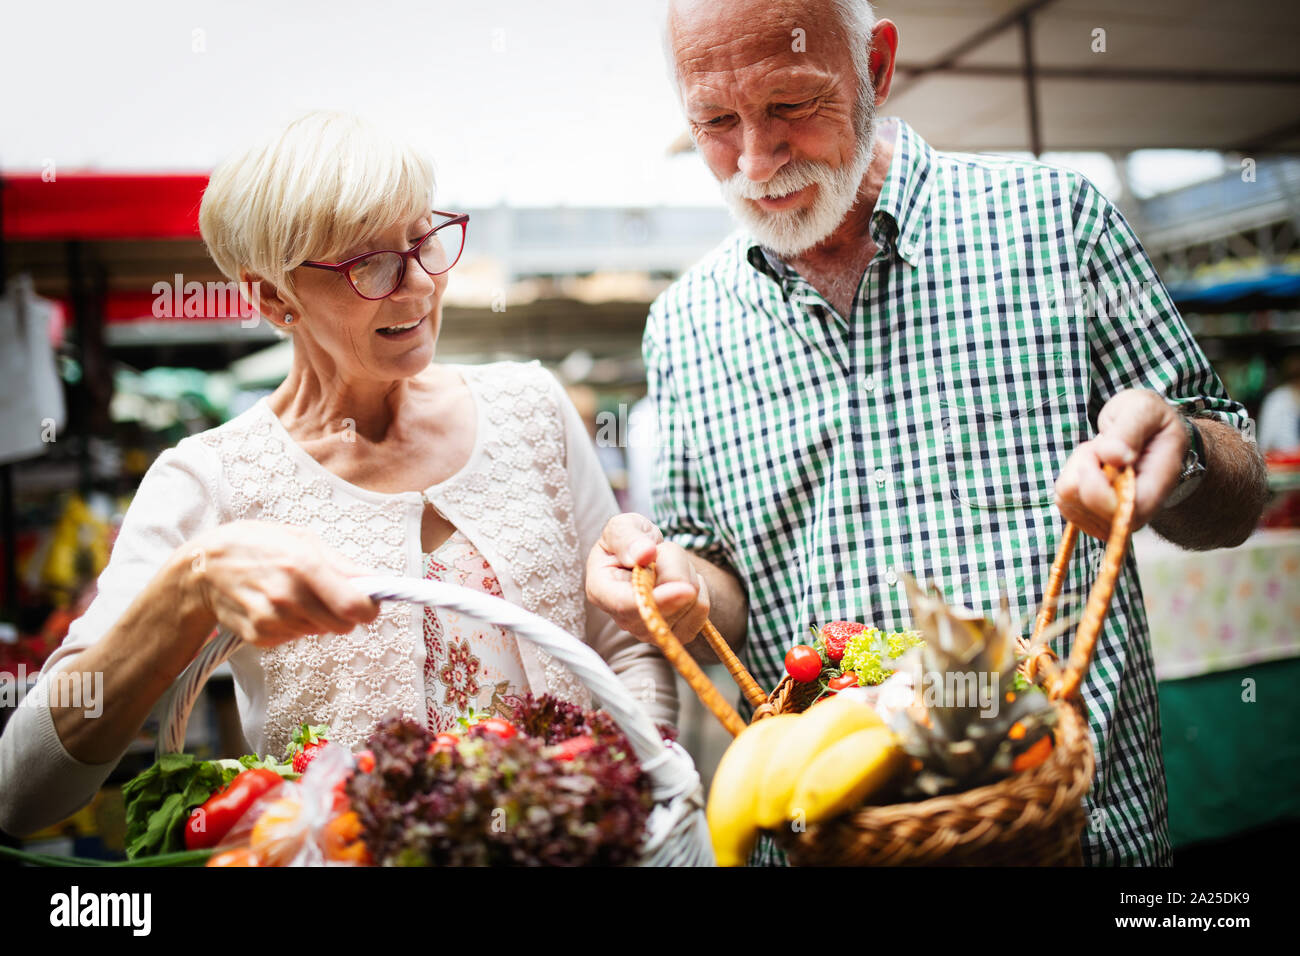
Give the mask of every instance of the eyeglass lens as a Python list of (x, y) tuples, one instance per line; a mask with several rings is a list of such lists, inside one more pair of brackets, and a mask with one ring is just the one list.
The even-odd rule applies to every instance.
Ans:
[[(401, 274), (402, 255), (391, 252), (380, 252), (365, 258), (353, 265), (348, 273), (354, 286), (362, 295), (376, 298), (386, 296), (396, 290)], [(427, 238), (420, 247), (418, 257), (424, 269), (432, 275), (447, 271), (458, 259), (462, 250), (465, 231), (462, 223), (455, 223), (441, 228)]]

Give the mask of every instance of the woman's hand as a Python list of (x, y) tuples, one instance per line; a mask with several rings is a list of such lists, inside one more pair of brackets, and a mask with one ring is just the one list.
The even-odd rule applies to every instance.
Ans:
[(200, 602), (217, 623), (250, 644), (270, 647), (307, 634), (344, 633), (373, 620), (379, 612), (379, 604), (357, 589), (347, 578), (367, 572), (327, 546), (314, 534), (299, 528), (260, 521), (241, 521), (222, 525), (194, 539), (185, 547), (191, 559), (187, 580), (190, 596)]

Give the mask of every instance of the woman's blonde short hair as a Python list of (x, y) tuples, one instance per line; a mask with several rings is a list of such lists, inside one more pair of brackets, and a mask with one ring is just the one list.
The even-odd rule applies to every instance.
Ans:
[(217, 267), (234, 282), (246, 271), (280, 289), (293, 292), (289, 272), (308, 259), (331, 260), (398, 225), (429, 212), (433, 206), (434, 174), (430, 158), (411, 144), (403, 143), (355, 115), (321, 110), (300, 117), (282, 131), (222, 163), (211, 176), (202, 200), (199, 219), (201, 234)]

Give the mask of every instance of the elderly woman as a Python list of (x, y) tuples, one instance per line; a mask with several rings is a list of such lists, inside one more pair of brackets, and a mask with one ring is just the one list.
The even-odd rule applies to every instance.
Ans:
[(432, 210), (432, 170), (426, 158), (346, 115), (312, 114), (214, 172), (201, 207), (201, 230), (212, 256), (229, 279), (258, 283), (261, 314), (294, 340), (293, 368), (281, 386), (246, 412), (163, 453), (143, 479), (92, 604), (45, 666), (38, 691), (48, 689), (56, 671), (103, 675), (102, 714), (55, 692), (39, 706), (18, 708), (0, 743), (0, 828), (22, 834), (59, 820), (90, 800), (167, 689), (220, 624), (246, 643), (230, 660), (245, 737), (258, 753), (283, 753), (297, 725), (329, 724), (332, 740), (356, 748), (380, 720), (398, 711), (443, 731), (469, 709), (493, 713), (520, 692), (547, 693), (588, 704), (585, 688), (563, 666), (511, 634), (448, 612), (371, 601), (348, 581), (353, 574), (376, 573), (436, 578), (501, 595), (589, 642), (660, 722), (676, 720), (672, 671), (654, 648), (631, 637), (584, 600), (584, 558), (617, 508), (583, 424), (555, 379), (535, 364), (450, 365), (433, 362), (449, 271), (461, 254), (467, 217)]

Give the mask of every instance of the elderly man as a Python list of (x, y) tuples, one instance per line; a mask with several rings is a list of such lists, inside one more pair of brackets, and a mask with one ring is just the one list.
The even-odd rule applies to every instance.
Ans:
[[(1043, 592), (1064, 516), (1086, 530), (1065, 588), (1082, 596), (1093, 579), (1115, 502), (1102, 465), (1134, 463), (1137, 474), (1136, 521), (1189, 548), (1239, 544), (1258, 520), (1265, 492), (1264, 472), (1243, 407), (1230, 400), (1181, 320), (1126, 221), (1081, 175), (1039, 163), (937, 153), (902, 121), (874, 121), (890, 90), (899, 33), (863, 0), (712, 0), (672, 5), (667, 32), (680, 95), (696, 145), (743, 228), (668, 289), (652, 307), (643, 341), (649, 384), (661, 430), (653, 513), (612, 518), (589, 560), (589, 597), (639, 634), (629, 568), (657, 561), (657, 598), (682, 641), (691, 641), (708, 614), (769, 688), (781, 677), (783, 654), (813, 623), (848, 618), (898, 628), (910, 620), (901, 574), (935, 580), (950, 600), (991, 613), (1005, 590), (1020, 613), (1029, 613)], [(1085, 688), (1098, 764), (1082, 840), (1086, 863), (1168, 864), (1167, 806), (1151, 651), (1135, 566), (1128, 557)]]

